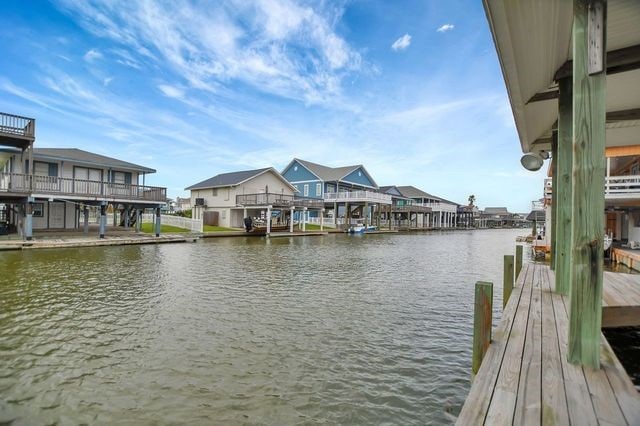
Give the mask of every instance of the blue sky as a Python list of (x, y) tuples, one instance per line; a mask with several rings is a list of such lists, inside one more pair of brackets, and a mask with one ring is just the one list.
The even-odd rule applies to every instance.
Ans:
[(271, 166), (280, 170), (295, 157), (332, 166), (363, 164), (380, 185), (413, 185), (435, 195), (464, 204), (471, 193), (481, 207), (506, 206), (512, 211), (529, 211), (531, 201), (542, 196), (544, 171), (529, 173), (518, 164), (521, 153), (499, 65), (480, 0), (450, 1), (281, 1), (271, 0), (179, 1), (130, 1), (56, 0), (51, 2), (7, 0), (0, 16), (0, 44), (3, 48), (0, 72), (0, 110), (36, 118), (38, 147), (75, 147), (155, 168), (158, 172), (147, 177), (147, 184), (167, 187), (170, 196), (187, 195), (183, 188), (219, 173)]

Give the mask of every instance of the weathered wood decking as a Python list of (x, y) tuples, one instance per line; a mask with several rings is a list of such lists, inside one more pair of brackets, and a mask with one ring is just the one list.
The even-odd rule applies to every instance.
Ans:
[(568, 313), (569, 301), (553, 291), (555, 276), (548, 266), (533, 263), (524, 265), (504, 311), (500, 324), (494, 332), (492, 342), (487, 352), (458, 419), (460, 425), (493, 424), (574, 424), (578, 425), (613, 424), (640, 424), (640, 396), (604, 337), (601, 334), (601, 370), (593, 370), (569, 364), (567, 360)]
[(603, 298), (602, 305), (603, 310), (602, 317), (602, 327), (640, 326), (640, 275), (636, 275), (608, 272), (604, 272)]

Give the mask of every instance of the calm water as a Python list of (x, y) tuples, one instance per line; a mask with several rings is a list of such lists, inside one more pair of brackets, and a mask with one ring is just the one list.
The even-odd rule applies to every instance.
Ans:
[(33, 423), (163, 423), (290, 424), (300, 423), (419, 424), (452, 422), (469, 389), (472, 328), (473, 283), (478, 280), (493, 280), (496, 324), (501, 304), (502, 256), (514, 252), (515, 238), (524, 230), (486, 230), (412, 235), (331, 236), (281, 239), (241, 238), (213, 239), (199, 243), (0, 253), (0, 422)]

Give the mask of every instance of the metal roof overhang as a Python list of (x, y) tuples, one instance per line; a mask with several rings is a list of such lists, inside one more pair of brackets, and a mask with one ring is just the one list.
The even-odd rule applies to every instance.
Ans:
[[(484, 6), (498, 55), (523, 153), (538, 150), (550, 150), (551, 135), (558, 116), (558, 103), (552, 92), (557, 91), (556, 74), (572, 57), (572, 34), (573, 2), (569, 0), (483, 0)], [(632, 61), (631, 66), (619, 67), (615, 74), (609, 69), (607, 79), (607, 106), (606, 147), (640, 144), (640, 118), (634, 119), (617, 120), (612, 112), (627, 111), (640, 108), (640, 70), (637, 66), (640, 60), (633, 57), (626, 62)], [(621, 49), (632, 50), (635, 56), (640, 52), (640, 0), (608, 0), (607, 5), (607, 52), (617, 51)], [(533, 97), (544, 98), (550, 95), (547, 100), (531, 101)]]

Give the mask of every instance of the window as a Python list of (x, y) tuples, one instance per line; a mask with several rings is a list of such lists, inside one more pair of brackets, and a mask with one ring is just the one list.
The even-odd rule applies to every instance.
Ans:
[(125, 184), (129, 185), (131, 184), (132, 176), (131, 172), (112, 172), (112, 183), (119, 184)]
[(213, 188), (212, 191), (212, 196), (214, 196), (214, 197), (218, 195), (218, 188)]
[(304, 191), (303, 195), (306, 197), (308, 196), (309, 192), (309, 186), (310, 185), (306, 184), (304, 186)]
[(317, 183), (316, 186), (316, 196), (322, 196), (322, 185), (321, 183)]
[(44, 208), (44, 204), (42, 203), (34, 203), (32, 213), (33, 217), (43, 217)]

